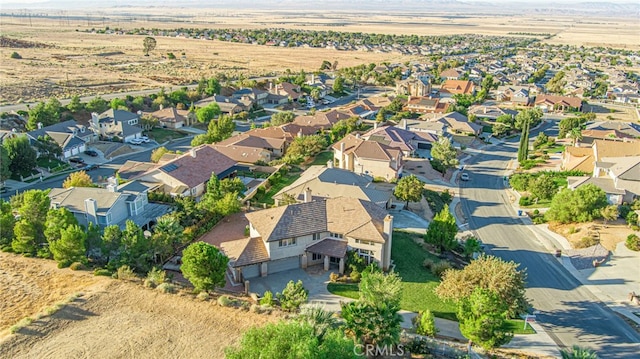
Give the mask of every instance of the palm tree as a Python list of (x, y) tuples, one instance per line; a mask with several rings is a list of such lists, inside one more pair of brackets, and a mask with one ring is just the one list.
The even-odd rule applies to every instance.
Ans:
[(561, 351), (561, 357), (564, 359), (599, 359), (598, 355), (592, 349), (582, 348), (576, 345), (575, 345), (570, 349), (566, 349)]
[(568, 137), (572, 139), (573, 139), (573, 146), (575, 147), (577, 142), (582, 140), (583, 139), (582, 132), (580, 128), (574, 128), (569, 132)]
[(320, 306), (314, 305), (303, 308), (299, 319), (304, 322), (308, 322), (313, 328), (315, 334), (321, 343), (324, 336), (329, 330), (337, 327), (337, 321), (335, 317), (333, 312), (326, 311)]

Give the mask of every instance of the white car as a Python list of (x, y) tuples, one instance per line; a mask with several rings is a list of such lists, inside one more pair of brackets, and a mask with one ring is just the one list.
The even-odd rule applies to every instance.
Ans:
[(469, 173), (462, 173), (460, 177), (461, 180), (464, 181), (468, 181), (470, 178), (468, 174)]
[(137, 145), (141, 145), (143, 142), (143, 140), (138, 138), (134, 138), (129, 141), (130, 144)]
[(148, 137), (147, 136), (143, 136), (139, 138), (142, 142), (147, 143), (150, 141)]

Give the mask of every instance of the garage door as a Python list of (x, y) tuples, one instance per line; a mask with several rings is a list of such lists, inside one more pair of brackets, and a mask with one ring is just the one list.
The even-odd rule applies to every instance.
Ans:
[(253, 265), (242, 267), (242, 274), (244, 279), (254, 278), (259, 276), (259, 264), (254, 264), (256, 265)]
[(300, 261), (299, 256), (294, 256), (296, 257), (291, 257), (283, 259), (268, 262), (268, 274), (270, 274), (298, 268), (300, 267)]
[(421, 149), (431, 149), (432, 145), (431, 143), (419, 142), (418, 144), (418, 148)]

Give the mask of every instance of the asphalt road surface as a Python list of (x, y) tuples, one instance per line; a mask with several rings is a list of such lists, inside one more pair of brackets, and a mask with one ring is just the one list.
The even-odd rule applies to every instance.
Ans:
[[(612, 311), (596, 298), (571, 275), (537, 239), (532, 231), (519, 220), (504, 189), (503, 176), (510, 160), (515, 160), (519, 140), (514, 138), (511, 142), (494, 146), (471, 159), (464, 168), (471, 176), (471, 181), (461, 182), (461, 199), (464, 213), (469, 220), (469, 229), (475, 231), (485, 244), (488, 253), (520, 264), (527, 272), (527, 296), (536, 310), (540, 311), (536, 319), (547, 331), (551, 337), (561, 348), (576, 345), (595, 349), (601, 358), (640, 358), (640, 336)], [(545, 124), (542, 129), (546, 132), (554, 132), (553, 125)]]

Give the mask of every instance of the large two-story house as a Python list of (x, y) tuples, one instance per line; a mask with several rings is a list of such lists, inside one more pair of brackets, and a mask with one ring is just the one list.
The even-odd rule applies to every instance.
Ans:
[(86, 144), (97, 139), (96, 133), (91, 129), (79, 124), (74, 120), (69, 120), (63, 122), (44, 127), (39, 124), (37, 129), (27, 133), (27, 137), (32, 145), (40, 138), (48, 136), (60, 146), (62, 150), (62, 157), (68, 158), (83, 152), (86, 150)]
[(371, 202), (354, 198), (339, 197), (294, 204), (249, 213), (245, 214), (249, 222), (249, 238), (220, 243), (220, 247), (230, 259), (229, 265), (235, 282), (239, 282), (251, 278), (318, 264), (323, 265), (325, 270), (330, 270), (332, 265), (336, 266), (339, 273), (344, 273), (346, 255), (348, 250), (354, 251), (368, 263), (375, 263), (387, 271), (391, 265), (391, 257), (393, 217), (387, 214), (386, 210)]
[(568, 177), (568, 187), (574, 189), (587, 184), (593, 184), (602, 189), (606, 194), (609, 203), (619, 205), (625, 202), (630, 204), (636, 198), (640, 197), (640, 152), (635, 156), (613, 157), (604, 157), (595, 163), (592, 177)]
[(124, 142), (128, 142), (133, 139), (138, 138), (142, 136), (142, 129), (136, 125), (138, 125), (140, 115), (138, 114), (123, 110), (116, 110), (110, 109), (100, 114), (92, 113), (91, 126), (93, 130), (101, 136), (109, 139), (116, 138)]
[(369, 175), (375, 177), (381, 178), (388, 181), (398, 178), (402, 173), (404, 164), (402, 150), (390, 147), (391, 146), (376, 141), (366, 140), (357, 135), (348, 135), (333, 145), (334, 155), (334, 166), (338, 168), (345, 169), (356, 173)]

